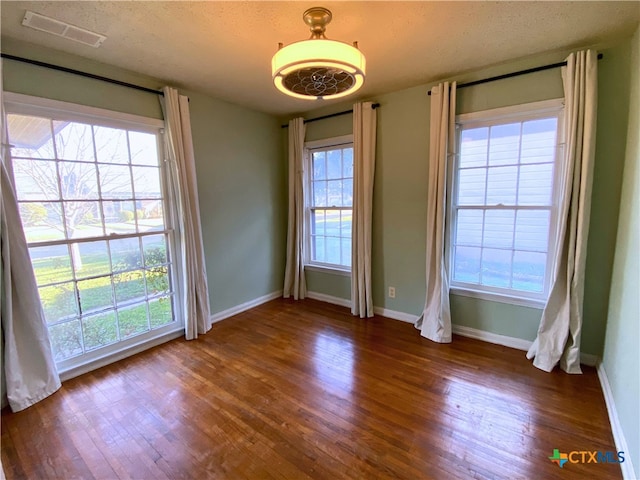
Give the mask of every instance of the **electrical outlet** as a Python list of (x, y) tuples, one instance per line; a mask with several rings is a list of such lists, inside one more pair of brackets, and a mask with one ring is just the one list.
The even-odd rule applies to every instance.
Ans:
[(388, 294), (389, 298), (395, 298), (396, 294), (396, 290), (395, 287), (389, 287), (388, 290)]

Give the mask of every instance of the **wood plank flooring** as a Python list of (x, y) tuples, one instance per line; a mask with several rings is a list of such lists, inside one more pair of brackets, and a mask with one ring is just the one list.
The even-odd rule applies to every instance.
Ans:
[(558, 371), (548, 374), (535, 369), (520, 351), (454, 335), (454, 343), (440, 346), (420, 337), (412, 325), (380, 317), (364, 320), (352, 317), (347, 309), (314, 301), (276, 300), (216, 324), (210, 333), (190, 342), (179, 339), (69, 381), (53, 396), (21, 413), (2, 412), (2, 462), (8, 479), (80, 478), (193, 479), (536, 479), (621, 478), (620, 467), (614, 464), (565, 464), (562, 470), (548, 458), (556, 447), (561, 451), (615, 451), (604, 402), (595, 369), (585, 367), (583, 375), (572, 376)]

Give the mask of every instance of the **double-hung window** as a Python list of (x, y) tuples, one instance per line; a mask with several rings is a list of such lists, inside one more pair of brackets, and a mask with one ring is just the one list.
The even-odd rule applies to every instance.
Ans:
[(453, 164), (450, 218), (449, 264), (450, 286), (454, 292), (515, 303), (538, 305), (546, 300), (550, 286), (554, 247), (556, 243), (561, 168), (562, 124), (562, 100), (555, 100), (462, 115), (457, 118), (458, 154)]
[(304, 262), (308, 265), (335, 270), (350, 271), (351, 263), (352, 215), (353, 197), (353, 150), (352, 135), (305, 143), (306, 180), (305, 199), (307, 257)]
[(56, 361), (62, 371), (69, 369), (180, 328), (181, 317), (176, 310), (180, 302), (176, 302), (174, 252), (177, 238), (171, 226), (174, 213), (167, 198), (167, 180), (161, 154), (162, 121), (7, 93), (6, 105), (12, 169), (20, 214)]

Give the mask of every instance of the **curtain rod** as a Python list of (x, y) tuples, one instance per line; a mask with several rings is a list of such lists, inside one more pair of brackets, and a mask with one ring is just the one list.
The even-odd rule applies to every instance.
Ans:
[[(353, 113), (353, 109), (326, 115), (309, 119), (305, 119), (303, 123), (311, 123), (317, 121), (335, 117)], [(372, 109), (377, 109), (380, 105), (379, 103), (376, 103), (372, 104)], [(287, 128), (289, 124), (284, 124), (286, 125), (281, 125), (281, 128)]]
[(106, 77), (85, 72), (39, 61), (3, 53), (1, 53), (0, 57), (37, 66), (43, 67), (76, 75), (126, 87), (149, 93), (151, 93), (164, 96), (164, 92), (113, 79)]
[[(457, 89), (468, 87), (491, 82), (523, 75), (537, 72), (561, 67), (567, 65), (566, 61), (556, 63), (532, 68), (519, 71), (496, 76), (469, 82), (467, 83), (457, 85)], [(598, 60), (603, 59), (603, 54), (601, 53), (597, 55)], [(429, 89), (428, 93), (429, 97), (431, 95), (431, 91)]]

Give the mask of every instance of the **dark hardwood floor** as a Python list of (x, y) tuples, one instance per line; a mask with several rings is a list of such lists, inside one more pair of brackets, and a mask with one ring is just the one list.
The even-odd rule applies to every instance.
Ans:
[(195, 341), (176, 340), (64, 383), (60, 392), (21, 413), (2, 412), (2, 461), (7, 478), (158, 479), (164, 478), (277, 479), (455, 479), (621, 479), (620, 466), (613, 464), (567, 464), (561, 469), (549, 460), (554, 448), (564, 451), (615, 451), (604, 401), (595, 369), (585, 367), (583, 375), (572, 376), (558, 371), (548, 374), (535, 369), (522, 352), (454, 335), (454, 343), (440, 346), (420, 337), (412, 325), (379, 317), (363, 320), (351, 316), (347, 309), (311, 300), (300, 301), (276, 300), (214, 325), (211, 332)]

